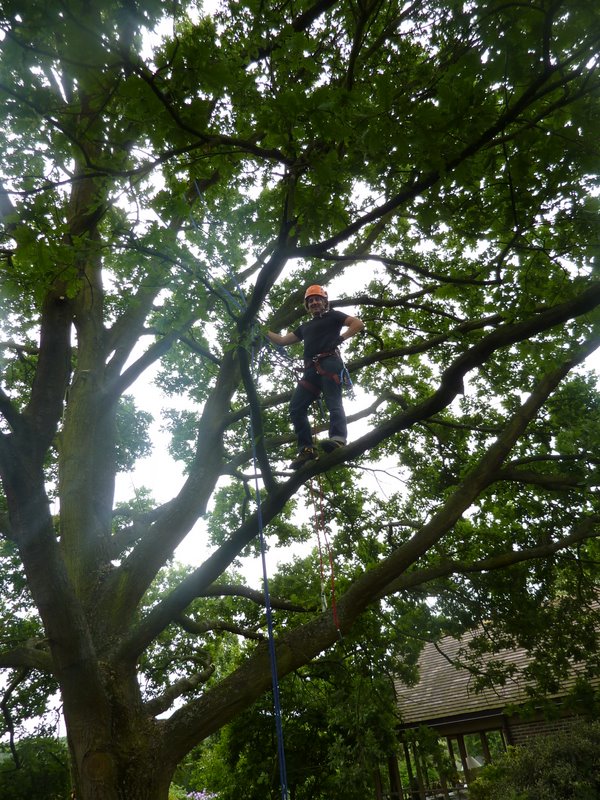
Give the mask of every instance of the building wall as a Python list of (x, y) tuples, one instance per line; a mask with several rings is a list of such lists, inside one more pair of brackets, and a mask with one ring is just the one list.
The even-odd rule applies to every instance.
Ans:
[(561, 731), (569, 730), (572, 726), (574, 722), (574, 717), (565, 717), (560, 719), (550, 720), (538, 719), (524, 720), (512, 717), (507, 725), (510, 744), (522, 746), (527, 744), (528, 740), (535, 737), (549, 735)]

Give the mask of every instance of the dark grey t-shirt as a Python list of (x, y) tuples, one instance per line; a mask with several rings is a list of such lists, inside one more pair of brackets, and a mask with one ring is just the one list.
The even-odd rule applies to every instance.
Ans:
[(304, 342), (304, 357), (307, 361), (320, 353), (334, 350), (339, 343), (339, 336), (348, 314), (335, 310), (330, 310), (321, 316), (314, 318), (303, 324), (293, 331), (296, 336)]

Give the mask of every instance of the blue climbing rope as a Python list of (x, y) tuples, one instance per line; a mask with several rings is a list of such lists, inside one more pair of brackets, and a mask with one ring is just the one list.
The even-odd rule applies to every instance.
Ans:
[(268, 637), (269, 652), (271, 671), (279, 767), (282, 800), (288, 800), (288, 792), (286, 766), (280, 697), (275, 646), (274, 639), (273, 623), (266, 558), (266, 549), (257, 463), (257, 458), (252, 413), (250, 413), (250, 437), (252, 445), (252, 451), (259, 537), (261, 556)]
[[(268, 638), (268, 646), (271, 674), (279, 769), (282, 800), (288, 800), (287, 776), (279, 685), (272, 612), (266, 556), (266, 546), (259, 480), (258, 459), (256, 449), (256, 441), (252, 410), (250, 410), (249, 419), (249, 433), (251, 444), (257, 514), (257, 520), (261, 557), (264, 593)], [(260, 371), (260, 364), (256, 364), (254, 346), (250, 348), (250, 364), (255, 367), (257, 377)], [(251, 332), (250, 338), (255, 339), (254, 332)]]

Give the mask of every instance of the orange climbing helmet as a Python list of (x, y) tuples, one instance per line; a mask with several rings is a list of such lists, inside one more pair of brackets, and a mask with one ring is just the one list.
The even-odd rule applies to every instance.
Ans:
[(310, 285), (306, 290), (304, 298), (304, 304), (307, 309), (308, 307), (307, 302), (309, 297), (314, 296), (318, 296), (324, 299), (325, 303), (328, 304), (328, 295), (326, 290), (322, 287), (318, 285)]

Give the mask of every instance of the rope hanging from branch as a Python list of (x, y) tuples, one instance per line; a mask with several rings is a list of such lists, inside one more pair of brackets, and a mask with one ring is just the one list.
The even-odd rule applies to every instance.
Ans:
[[(288, 789), (280, 696), (272, 613), (266, 556), (266, 548), (259, 481), (258, 459), (252, 411), (250, 417), (250, 437), (251, 441), (258, 526), (266, 615), (274, 708), (279, 768), (282, 800), (288, 800)], [(251, 358), (254, 363), (254, 353)]]

